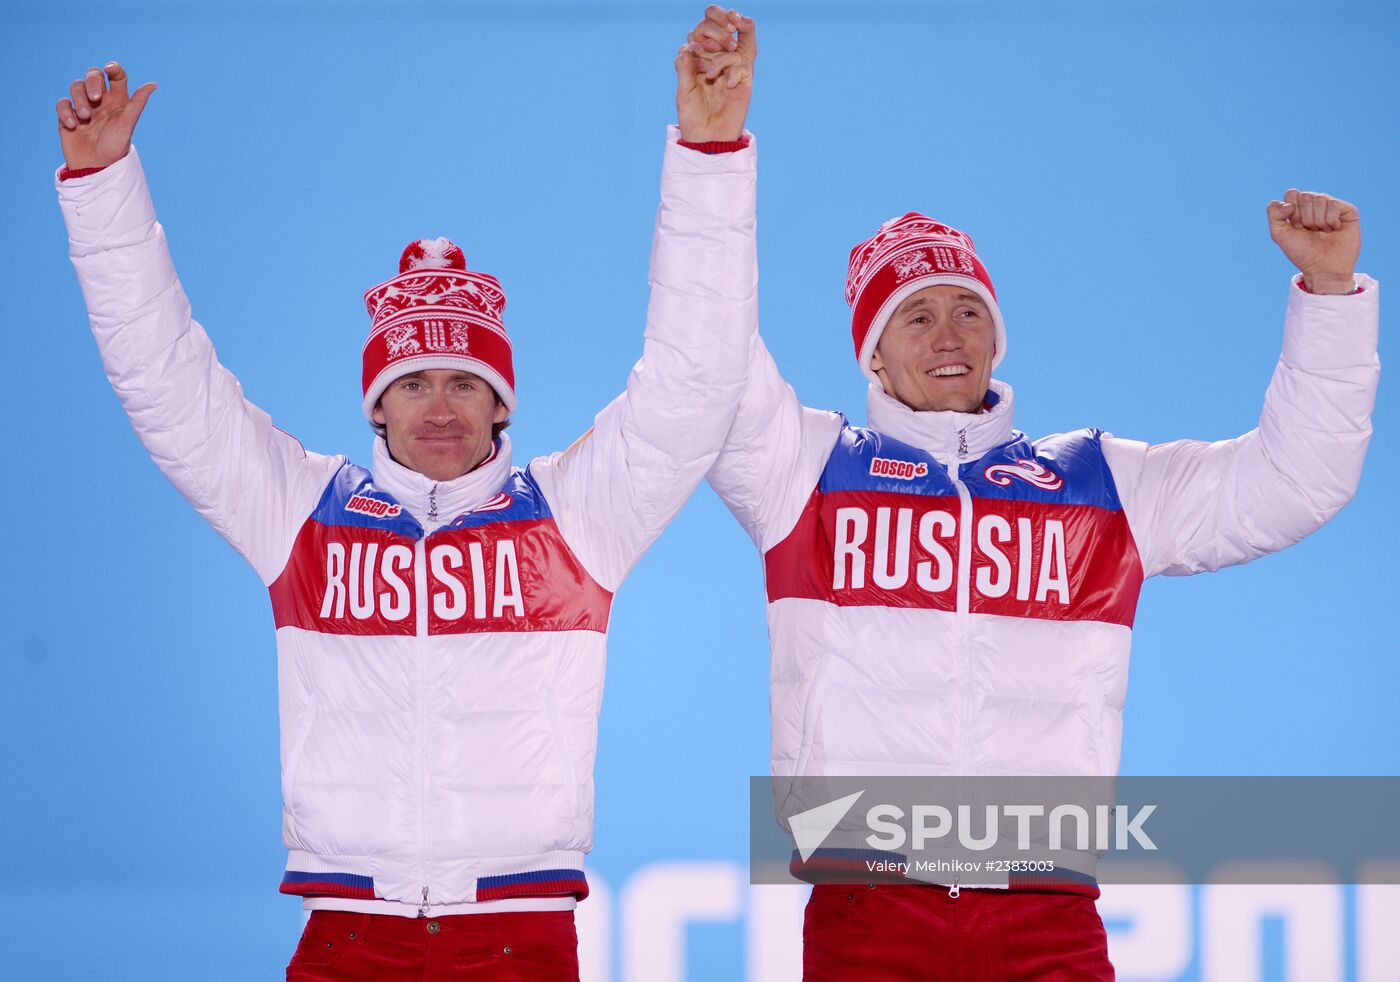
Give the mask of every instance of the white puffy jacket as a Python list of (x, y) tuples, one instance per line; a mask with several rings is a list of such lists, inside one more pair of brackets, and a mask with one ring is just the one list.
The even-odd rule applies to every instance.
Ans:
[(435, 482), (394, 462), (378, 440), (371, 471), (304, 449), (248, 401), (191, 315), (158, 224), (135, 151), (102, 172), (57, 184), (75, 266), (107, 373), (136, 431), (163, 472), (216, 530), (250, 562), (270, 591), (277, 628), (285, 841), (290, 853), (283, 891), (402, 912), (450, 912), (467, 903), (587, 894), (581, 864), (592, 840), (593, 772), (609, 610), (614, 590), (712, 465), (736, 409), (756, 328), (754, 234), (755, 149), (710, 156), (678, 146), (673, 127), (665, 153), (644, 351), (622, 395), (598, 414), (590, 434), (570, 449), (513, 469), (504, 435), (491, 459), (457, 481)]
[(978, 414), (915, 412), (871, 386), (868, 428), (851, 426), (839, 415), (802, 407), (760, 342), (736, 421), (709, 479), (764, 555), (771, 648), (772, 769), (775, 775), (1116, 775), (1118, 768), (1133, 616), (1141, 581), (1155, 574), (1186, 575), (1246, 562), (1294, 543), (1325, 523), (1353, 496), (1361, 472), (1377, 383), (1378, 286), (1360, 275), (1361, 294), (1317, 297), (1290, 285), (1281, 358), (1268, 388), (1258, 428), (1236, 439), (1212, 443), (1184, 441), (1152, 446), (1088, 430), (1031, 441), (1012, 428), (1013, 393), (994, 380), (988, 409)]

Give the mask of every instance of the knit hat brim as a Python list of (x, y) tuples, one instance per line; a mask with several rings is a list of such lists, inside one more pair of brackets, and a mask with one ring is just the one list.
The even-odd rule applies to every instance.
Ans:
[(996, 299), (981, 281), (975, 277), (953, 273), (938, 273), (913, 279), (902, 285), (888, 296), (872, 317), (858, 356), (859, 365), (863, 375), (876, 384), (882, 384), (870, 365), (880, 338), (894, 312), (903, 301), (921, 290), (940, 285), (955, 285), (967, 288), (984, 301), (993, 319), (995, 330), (995, 348), (992, 363), (993, 370), (999, 365), (1005, 354), (1007, 342), (1004, 322)]
[(427, 354), (422, 356), (400, 359), (384, 367), (375, 377), (366, 389), (362, 405), (364, 416), (372, 420), (373, 411), (386, 389), (396, 380), (408, 374), (434, 369), (443, 369), (468, 372), (479, 376), (491, 387), (509, 412), (514, 412), (516, 405), (514, 392), (495, 368), (483, 361), (458, 355)]

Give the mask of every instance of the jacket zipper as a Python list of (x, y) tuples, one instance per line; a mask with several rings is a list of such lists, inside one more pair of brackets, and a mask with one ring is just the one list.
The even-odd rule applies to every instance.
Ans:
[(416, 544), (415, 586), (419, 601), (416, 622), (418, 665), (418, 709), (419, 743), (417, 758), (419, 801), (418, 817), (420, 852), (420, 875), (424, 881), (419, 917), (428, 916), (430, 891), (427, 881), (427, 862), (428, 844), (426, 834), (426, 813), (428, 805), (427, 740), (426, 658), (428, 614), (428, 601), (426, 555), (426, 538), (438, 523), (438, 483), (433, 483), (428, 492), (427, 526)]
[[(426, 656), (428, 617), (428, 601), (426, 554), (426, 529), (415, 544), (416, 634), (415, 642), (418, 664), (417, 718), (418, 740), (416, 759), (419, 804), (418, 811), (419, 872), (424, 884), (422, 888), (422, 905), (419, 911), (419, 917), (427, 917), (429, 894), (427, 870), (426, 810), (427, 806), (427, 722), (425, 685), (426, 681)], [(430, 507), (436, 511), (435, 495), (430, 498)]]
[[(954, 648), (958, 681), (956, 687), (955, 773), (964, 773), (965, 726), (968, 712), (966, 704), (967, 681), (966, 674), (967, 623), (970, 609), (970, 591), (972, 548), (972, 503), (969, 490), (961, 480), (958, 463), (949, 463), (946, 468), (957, 490), (960, 501), (955, 617), (956, 631)], [(960, 431), (959, 456), (966, 456), (965, 431)]]
[(970, 608), (970, 576), (972, 533), (971, 525), (972, 515), (972, 505), (970, 492), (959, 476), (959, 464), (951, 463), (946, 466), (949, 476), (956, 488), (960, 501), (959, 537), (956, 590), (956, 612), (960, 615), (966, 615)]

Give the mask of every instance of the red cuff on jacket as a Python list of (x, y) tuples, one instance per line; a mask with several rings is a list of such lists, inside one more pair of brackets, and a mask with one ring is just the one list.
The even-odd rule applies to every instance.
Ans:
[(60, 181), (87, 176), (94, 174), (106, 169), (106, 165), (95, 167), (74, 169), (70, 169), (66, 164), (61, 168), (58, 176)]
[(749, 138), (745, 135), (736, 141), (717, 141), (691, 142), (684, 140), (680, 140), (678, 145), (707, 154), (716, 154), (734, 152), (747, 148), (749, 144)]
[[(1297, 283), (1298, 287), (1304, 292), (1315, 295), (1313, 291), (1307, 287), (1305, 278), (1298, 278)], [(1356, 285), (1353, 290), (1345, 294), (1339, 295), (1357, 295), (1365, 292), (1365, 287), (1360, 285)]]

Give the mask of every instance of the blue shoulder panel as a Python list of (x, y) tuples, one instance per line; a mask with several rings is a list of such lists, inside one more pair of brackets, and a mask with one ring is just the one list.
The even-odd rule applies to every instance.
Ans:
[(513, 468), (500, 493), (473, 511), (458, 516), (444, 527), (452, 529), (470, 528), (497, 522), (551, 518), (552, 514), (541, 490), (526, 468)]
[[(1096, 506), (1116, 510), (1121, 507), (1112, 477), (1102, 451), (1100, 429), (1083, 429), (1033, 440), (1016, 430), (1011, 440), (980, 458), (959, 465), (959, 476), (973, 497)], [(822, 492), (863, 491), (938, 496), (958, 494), (945, 466), (924, 451), (875, 430), (844, 424), (818, 484)]]
[(321, 524), (331, 526), (351, 526), (386, 530), (417, 539), (423, 533), (420, 525), (391, 495), (375, 486), (371, 472), (357, 465), (346, 463), (334, 475), (310, 517)]
[(1121, 508), (1115, 485), (1102, 449), (1102, 430), (1081, 429), (1048, 436), (1032, 441), (1017, 431), (1012, 441), (997, 448), (978, 460), (960, 466), (960, 476), (974, 497), (1041, 502), (1051, 504), (1087, 505), (1116, 510)]
[[(348, 463), (339, 469), (329, 483), (310, 518), (324, 525), (381, 529), (416, 539), (424, 533), (421, 526), (393, 496), (375, 485), (370, 470)], [(514, 468), (499, 494), (481, 505), (477, 510), (458, 516), (445, 527), (466, 528), (504, 521), (514, 521), (552, 517), (542, 492), (526, 470)]]
[(851, 426), (842, 416), (843, 426), (818, 484), (822, 492), (859, 491), (883, 492), (940, 496), (958, 494), (945, 468), (926, 452), (870, 428)]

